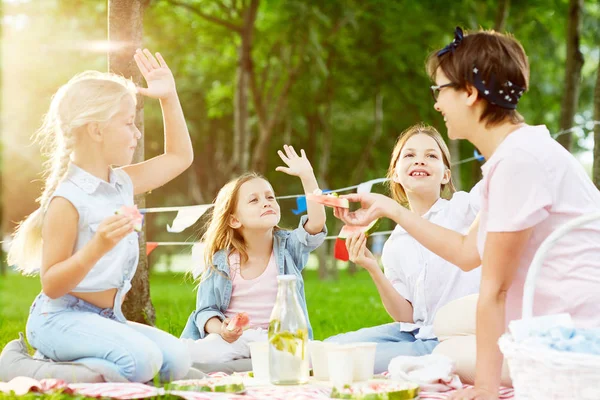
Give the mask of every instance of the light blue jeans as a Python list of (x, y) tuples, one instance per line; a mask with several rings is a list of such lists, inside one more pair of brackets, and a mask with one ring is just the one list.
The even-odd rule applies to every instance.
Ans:
[(377, 374), (387, 371), (390, 360), (398, 356), (420, 356), (430, 354), (439, 342), (437, 339), (423, 340), (414, 338), (418, 331), (410, 332), (402, 332), (400, 329), (400, 323), (390, 323), (378, 326), (365, 328), (356, 331), (337, 335), (326, 339), (325, 342), (333, 342), (343, 344), (347, 344), (361, 342), (373, 342), (377, 343), (375, 360), (374, 373)]
[(160, 381), (167, 381), (181, 379), (189, 372), (191, 360), (186, 347), (180, 340), (168, 333), (152, 327), (132, 322), (121, 322), (116, 319), (112, 309), (102, 309), (71, 295), (66, 295), (57, 299), (51, 299), (42, 293), (36, 297), (31, 307), (26, 329), (26, 333), (29, 343), (43, 355), (55, 361), (75, 361), (93, 368), (95, 366), (111, 368), (131, 382), (147, 382), (153, 380), (157, 374)]

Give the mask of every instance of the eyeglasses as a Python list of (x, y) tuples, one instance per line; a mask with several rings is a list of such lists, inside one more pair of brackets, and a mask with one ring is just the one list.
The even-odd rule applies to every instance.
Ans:
[(446, 83), (448, 84), (438, 85), (434, 85), (430, 87), (431, 92), (434, 99), (434, 101), (436, 101), (437, 102), (439, 95), (441, 89), (447, 87), (453, 87), (457, 85), (454, 83)]

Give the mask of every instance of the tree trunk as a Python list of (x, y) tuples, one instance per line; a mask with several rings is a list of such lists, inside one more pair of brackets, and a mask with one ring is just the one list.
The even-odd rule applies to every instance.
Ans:
[[(594, 129), (594, 139), (593, 162), (593, 167), (592, 178), (594, 183), (599, 190), (600, 188), (600, 125), (596, 122), (595, 122)], [(600, 121), (600, 63), (597, 72), (597, 76), (595, 89), (594, 96), (594, 121), (598, 121)]]
[(510, 4), (510, 0), (498, 0), (498, 7), (494, 27), (495, 32), (501, 32), (505, 30), (506, 22), (509, 14)]
[[(569, 15), (567, 31), (567, 52), (565, 74), (565, 87), (561, 106), (560, 131), (571, 129), (577, 109), (579, 96), (581, 77), (581, 72), (584, 61), (583, 56), (580, 50), (580, 42), (583, 0), (569, 0)], [(557, 138), (558, 142), (570, 152), (572, 145), (572, 133), (568, 132), (561, 135)]]
[[(109, 0), (108, 7), (108, 38), (111, 43), (121, 43), (126, 44), (117, 50), (109, 52), (108, 59), (108, 66), (110, 71), (132, 79), (136, 85), (142, 86), (144, 82), (133, 58), (136, 49), (142, 47), (143, 25), (143, 13), (149, 2), (148, 0)], [(153, 325), (155, 321), (155, 311), (150, 298), (149, 273), (146, 252), (146, 244), (145, 229), (139, 234), (139, 261), (137, 270), (132, 282), (132, 289), (128, 294), (123, 305), (123, 312), (128, 320)], [(143, 109), (144, 101), (143, 96), (138, 95), (137, 109), (135, 123), (142, 133), (135, 152), (133, 162), (136, 163), (144, 160), (144, 134)], [(141, 208), (145, 208), (145, 195), (137, 195), (134, 202)]]
[(383, 135), (383, 122), (384, 118), (383, 103), (383, 95), (380, 88), (377, 88), (374, 97), (374, 110), (373, 133), (370, 137), (368, 142), (364, 150), (363, 155), (359, 160), (358, 163), (354, 169), (351, 179), (352, 184), (357, 184), (363, 180), (365, 176), (365, 172), (368, 167), (373, 150)]
[(238, 50), (238, 61), (236, 81), (234, 109), (234, 154), (232, 171), (234, 175), (247, 171), (249, 166), (250, 158), (250, 152), (251, 134), (248, 123), (248, 94), (250, 79), (250, 75), (252, 72), (252, 61), (251, 57), (254, 28), (259, 2), (259, 0), (252, 0), (250, 6), (244, 10), (244, 23), (240, 34), (241, 40), (241, 44)]

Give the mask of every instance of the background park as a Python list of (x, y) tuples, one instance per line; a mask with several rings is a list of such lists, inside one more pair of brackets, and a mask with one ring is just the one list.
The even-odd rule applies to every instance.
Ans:
[[(346, 188), (385, 176), (394, 142), (403, 129), (421, 121), (433, 125), (445, 135), (443, 120), (434, 109), (423, 61), (429, 52), (450, 42), (456, 25), (469, 29), (492, 29), (511, 32), (523, 43), (531, 63), (531, 88), (518, 105), (529, 124), (546, 124), (559, 142), (577, 156), (600, 188), (600, 118), (600, 1), (586, 0), (457, 0), (452, 2), (391, 0), (2, 0), (1, 125), (1, 226), (4, 239), (0, 280), (0, 348), (24, 331), (30, 304), (40, 289), (39, 277), (22, 277), (6, 264), (4, 252), (16, 223), (35, 209), (41, 186), (40, 172), (44, 159), (31, 140), (56, 89), (76, 73), (89, 69), (118, 72), (143, 85), (131, 56), (138, 46), (161, 52), (174, 74), (195, 150), (194, 165), (170, 184), (136, 199), (140, 208), (174, 207), (210, 204), (221, 186), (231, 178), (249, 169), (265, 174), (279, 196), (301, 194), (300, 182), (274, 170), (280, 163), (276, 152), (285, 142), (306, 150), (322, 188)], [(195, 268), (196, 258), (191, 257), (192, 244), (199, 241), (208, 212), (183, 232), (167, 232), (177, 212), (147, 213), (144, 233), (140, 238), (140, 266), (124, 308), (129, 319), (153, 324), (178, 336), (195, 304), (195, 281), (189, 272)], [(340, 262), (333, 257), (333, 240), (329, 240), (312, 255), (305, 276), (308, 307), (316, 339), (362, 327), (391, 322), (367, 273), (350, 263)], [(162, 153), (162, 118), (157, 100), (141, 101), (136, 122), (144, 134), (135, 155), (137, 161)], [(452, 173), (459, 190), (469, 190), (480, 178), (480, 164), (470, 143), (449, 141), (454, 164)], [(283, 228), (297, 225), (303, 202), (295, 198), (280, 199)], [(328, 230), (335, 237), (342, 226), (328, 210)], [(386, 193), (385, 185), (376, 182), (370, 190)], [(388, 220), (379, 226), (380, 231), (394, 229)]]

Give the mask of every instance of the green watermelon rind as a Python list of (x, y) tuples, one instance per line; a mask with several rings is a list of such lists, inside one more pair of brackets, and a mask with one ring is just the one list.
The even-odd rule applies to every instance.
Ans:
[[(373, 233), (378, 230), (379, 224), (379, 219), (375, 219), (377, 220), (372, 221), (363, 232), (364, 232), (367, 237)], [(342, 240), (346, 240), (347, 239), (347, 235), (344, 231), (344, 226), (337, 237)]]
[[(388, 391), (384, 390), (378, 393), (344, 393), (345, 390), (353, 389), (352, 385), (346, 385), (340, 390), (334, 387), (330, 396), (331, 398), (357, 400), (414, 400), (419, 398), (419, 393), (420, 389), (418, 385), (405, 389), (398, 390), (392, 389)], [(353, 387), (359, 389), (361, 385), (357, 385)]]

